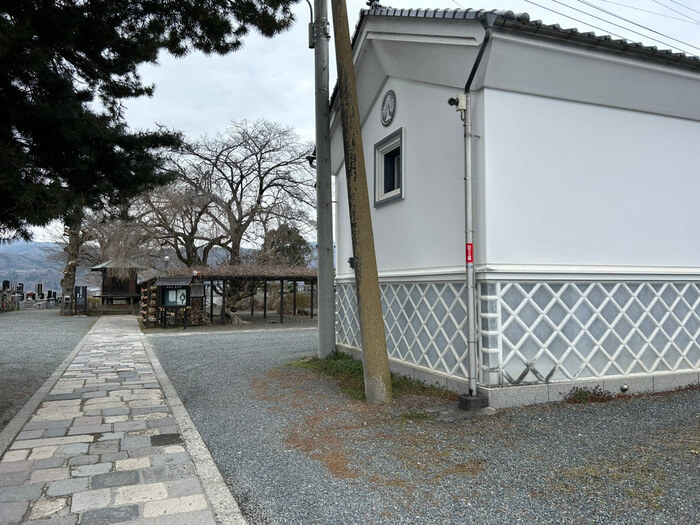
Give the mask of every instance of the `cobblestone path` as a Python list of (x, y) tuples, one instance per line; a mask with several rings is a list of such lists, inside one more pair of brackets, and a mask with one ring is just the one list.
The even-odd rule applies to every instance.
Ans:
[(83, 341), (83, 346), (0, 459), (0, 523), (33, 523), (37, 520), (52, 524), (77, 524), (86, 525), (128, 522), (142, 524), (212, 524), (216, 521), (179, 425), (167, 401), (133, 317), (107, 316), (100, 319)]

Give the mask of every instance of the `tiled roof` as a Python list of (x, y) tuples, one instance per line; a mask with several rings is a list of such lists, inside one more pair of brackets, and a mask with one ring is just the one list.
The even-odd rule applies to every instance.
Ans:
[(353, 39), (353, 44), (366, 17), (392, 17), (461, 20), (478, 20), (487, 16), (493, 17), (494, 27), (554, 39), (592, 48), (628, 55), (685, 68), (700, 71), (700, 57), (688, 55), (667, 49), (659, 49), (655, 46), (650, 46), (622, 39), (616, 39), (609, 35), (597, 35), (592, 32), (581, 32), (575, 28), (563, 28), (558, 24), (546, 24), (539, 20), (532, 21), (527, 13), (515, 13), (511, 11), (497, 10), (451, 9), (396, 9), (388, 7), (378, 6), (362, 10)]

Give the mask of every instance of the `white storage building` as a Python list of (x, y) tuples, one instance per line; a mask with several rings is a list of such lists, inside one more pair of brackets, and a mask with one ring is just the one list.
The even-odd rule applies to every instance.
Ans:
[[(353, 40), (359, 104), (390, 365), (399, 372), (465, 393), (468, 374), (466, 341), (464, 147), (462, 121), (447, 100), (463, 89), (485, 34), (484, 23), (494, 27), (472, 85), (474, 208), (478, 323), (478, 386), (495, 407), (554, 401), (577, 385), (597, 385), (616, 392), (624, 382), (632, 392), (667, 390), (699, 381), (700, 367), (700, 59), (532, 21), (524, 14), (462, 10), (396, 10), (376, 7), (362, 12)], [(361, 347), (354, 284), (340, 117), (337, 104), (332, 105), (332, 173), (336, 177), (337, 313), (337, 348), (355, 354)]]

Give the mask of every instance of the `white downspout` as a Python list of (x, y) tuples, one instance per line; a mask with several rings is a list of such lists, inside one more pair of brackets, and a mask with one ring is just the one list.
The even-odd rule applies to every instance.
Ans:
[(488, 15), (480, 20), (485, 28), (485, 35), (479, 50), (463, 92), (448, 100), (449, 104), (455, 106), (460, 115), (463, 122), (464, 138), (464, 181), (465, 203), (465, 240), (467, 308), (467, 339), (469, 388), (471, 396), (477, 396), (478, 362), (478, 350), (476, 310), (476, 287), (474, 261), (474, 187), (471, 162), (472, 158), (472, 143), (471, 100), (470, 88), (488, 43), (491, 37), (492, 27), (496, 17)]

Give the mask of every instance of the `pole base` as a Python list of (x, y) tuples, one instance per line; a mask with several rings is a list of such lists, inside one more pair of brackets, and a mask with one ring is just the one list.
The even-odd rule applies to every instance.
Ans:
[(488, 407), (488, 398), (480, 394), (476, 396), (466, 395), (459, 395), (459, 409), (473, 411), (482, 409)]

